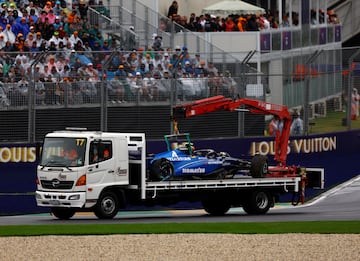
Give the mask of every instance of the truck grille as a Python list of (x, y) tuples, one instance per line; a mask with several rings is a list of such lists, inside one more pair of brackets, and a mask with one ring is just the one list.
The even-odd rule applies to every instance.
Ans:
[(61, 181), (57, 179), (54, 179), (49, 181), (47, 180), (41, 180), (42, 187), (48, 189), (71, 189), (73, 186), (74, 182), (72, 181)]

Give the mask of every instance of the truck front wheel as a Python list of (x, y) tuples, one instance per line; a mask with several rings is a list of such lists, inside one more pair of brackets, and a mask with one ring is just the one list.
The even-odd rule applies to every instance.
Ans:
[(273, 206), (273, 202), (271, 197), (269, 193), (265, 191), (261, 190), (256, 190), (251, 192), (250, 191), (249, 197), (244, 203), (242, 207), (243, 207), (243, 209), (247, 214), (258, 215), (267, 213), (269, 209)]
[(52, 215), (53, 215), (59, 219), (65, 220), (69, 219), (74, 216), (74, 215), (76, 211), (74, 209), (68, 208), (62, 208), (55, 207), (51, 208), (51, 210)]
[(227, 213), (231, 206), (231, 204), (222, 198), (208, 197), (210, 198), (204, 199), (202, 201), (202, 205), (205, 211), (209, 214), (213, 216), (221, 216)]
[(111, 219), (118, 213), (119, 207), (119, 201), (115, 193), (109, 191), (107, 192), (103, 192), (98, 200), (94, 210), (94, 214), (100, 219)]

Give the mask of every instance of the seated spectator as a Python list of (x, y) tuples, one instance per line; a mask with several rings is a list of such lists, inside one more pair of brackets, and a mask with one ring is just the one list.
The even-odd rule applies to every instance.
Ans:
[(109, 95), (109, 100), (113, 101), (111, 102), (114, 103), (120, 103), (124, 102), (124, 97), (125, 91), (123, 83), (120, 76), (115, 75), (111, 80), (107, 82), (107, 86)]
[(55, 0), (55, 5), (53, 6), (51, 10), (52, 10), (55, 16), (59, 16), (63, 13), (62, 12), (61, 2), (58, 0), (56, 2)]
[(8, 24), (7, 23), (6, 28), (3, 32), (4, 36), (4, 38), (12, 44), (15, 42), (16, 38), (16, 36), (14, 32), (13, 32), (10, 24)]
[(52, 9), (50, 10), (49, 11), (46, 17), (47, 17), (50, 24), (54, 24), (56, 19), (56, 15), (54, 13)]
[(45, 104), (45, 87), (42, 81), (40, 81), (40, 75), (37, 75), (35, 78), (35, 86), (36, 104), (46, 105)]

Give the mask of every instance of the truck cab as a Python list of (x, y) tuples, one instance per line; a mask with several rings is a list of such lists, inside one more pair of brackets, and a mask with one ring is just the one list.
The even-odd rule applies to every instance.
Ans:
[[(113, 133), (82, 131), (75, 131), (67, 130), (49, 133), (45, 137), (41, 155), (41, 159), (37, 169), (37, 185), (36, 198), (38, 206), (50, 207), (53, 213), (62, 217), (67, 216), (71, 216), (76, 212), (73, 210), (86, 209), (90, 209), (96, 206), (98, 199), (105, 188), (113, 186), (129, 186), (129, 135), (121, 133)], [(145, 140), (144, 134), (139, 134), (140, 142)]]

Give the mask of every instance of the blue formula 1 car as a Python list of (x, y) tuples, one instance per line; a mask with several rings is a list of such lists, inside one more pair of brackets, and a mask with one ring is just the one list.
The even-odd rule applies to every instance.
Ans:
[(184, 134), (166, 135), (165, 140), (167, 147), (167, 151), (155, 154), (150, 161), (149, 172), (149, 177), (151, 181), (181, 180), (198, 179), (219, 179), (232, 178), (236, 175), (245, 175), (255, 177), (264, 177), (268, 172), (268, 161), (266, 157), (261, 155), (255, 155), (251, 161), (231, 157), (227, 152), (217, 152), (212, 149), (207, 149), (195, 150), (188, 133)]

